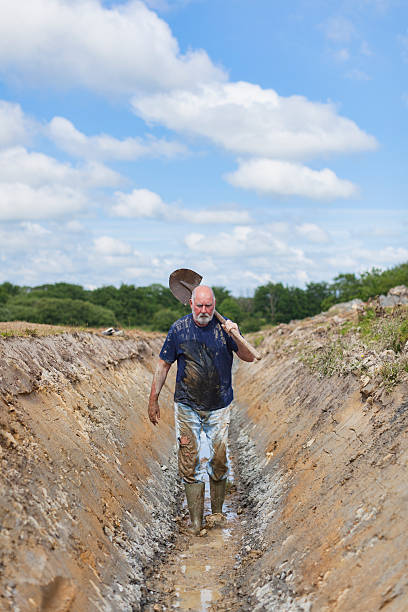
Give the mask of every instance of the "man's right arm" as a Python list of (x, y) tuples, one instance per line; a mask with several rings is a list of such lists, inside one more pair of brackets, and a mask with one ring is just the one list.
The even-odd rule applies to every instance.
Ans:
[(158, 424), (160, 417), (160, 410), (158, 400), (161, 390), (166, 380), (168, 372), (171, 366), (171, 364), (159, 358), (153, 379), (151, 389), (149, 401), (148, 412), (149, 419), (154, 425)]

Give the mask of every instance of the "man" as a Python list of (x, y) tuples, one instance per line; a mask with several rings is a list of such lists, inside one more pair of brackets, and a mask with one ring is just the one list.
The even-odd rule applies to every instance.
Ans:
[(176, 433), (179, 445), (178, 452), (179, 473), (183, 480), (194, 536), (199, 533), (202, 527), (205, 483), (201, 481), (199, 471), (200, 434), (203, 429), (209, 442), (210, 456), (207, 467), (210, 480), (211, 506), (213, 513), (221, 512), (225, 494), (228, 465), (227, 443), (230, 418), (230, 404), (233, 398), (231, 382), (231, 370), (233, 359), (233, 350), (244, 361), (252, 362), (255, 358), (239, 340), (233, 340), (230, 335), (232, 329), (238, 330), (237, 324), (228, 320), (222, 326), (214, 317), (216, 299), (210, 287), (200, 285), (194, 289), (190, 302), (192, 313), (176, 321), (170, 329), (161, 351), (152, 384), (149, 402), (148, 415), (151, 422), (157, 426), (160, 416), (158, 398), (172, 363), (177, 360), (177, 374), (174, 398)]

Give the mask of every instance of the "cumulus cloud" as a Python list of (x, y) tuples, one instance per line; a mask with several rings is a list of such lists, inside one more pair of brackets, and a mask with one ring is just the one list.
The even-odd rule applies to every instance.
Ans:
[(250, 217), (247, 211), (241, 211), (233, 209), (201, 210), (196, 211), (187, 209), (174, 204), (166, 204), (159, 195), (147, 189), (136, 189), (129, 193), (115, 192), (116, 203), (112, 208), (113, 215), (128, 218), (138, 218), (155, 219), (167, 221), (183, 221), (193, 223), (247, 223), (251, 221)]
[(35, 122), (29, 119), (23, 112), (19, 104), (11, 103), (0, 99), (0, 148), (11, 146), (24, 143), (28, 141), (35, 127)]
[(119, 174), (102, 164), (95, 162), (76, 167), (68, 163), (63, 163), (43, 153), (27, 151), (24, 147), (16, 146), (0, 152), (0, 182), (23, 182), (33, 187), (52, 184), (62, 184), (73, 188), (86, 187), (111, 187), (116, 186), (123, 181)]
[(132, 247), (128, 244), (122, 241), (112, 237), (108, 236), (102, 236), (94, 239), (94, 248), (95, 252), (103, 256), (128, 255), (132, 253)]
[(201, 233), (195, 232), (188, 234), (185, 238), (185, 244), (192, 251), (199, 251), (220, 256), (237, 257), (245, 257), (268, 254), (274, 257), (282, 257), (282, 256), (298, 263), (312, 263), (305, 256), (303, 250), (289, 245), (275, 235), (275, 233), (268, 228), (245, 226), (236, 226), (229, 232), (221, 232), (217, 235), (207, 236)]
[(225, 176), (226, 180), (235, 186), (247, 189), (252, 189), (262, 194), (273, 195), (300, 196), (317, 199), (349, 198), (356, 193), (356, 187), (349, 181), (338, 178), (334, 172), (327, 168), (317, 171), (300, 164), (283, 161), (267, 159), (254, 159), (247, 161), (241, 161), (239, 167), (236, 171)]
[(39, 224), (30, 222), (23, 222), (16, 224), (11, 228), (0, 228), (0, 254), (16, 252), (20, 254), (26, 252), (36, 249), (44, 243), (44, 237), (48, 240), (51, 233), (49, 230)]
[(225, 79), (225, 73), (212, 63), (205, 51), (201, 50), (192, 51), (182, 54), (169, 26), (141, 1), (132, 0), (105, 8), (100, 0), (20, 0), (6, 5), (8, 10), (3, 10), (0, 22), (0, 71), (14, 78), (19, 77), (36, 84), (41, 80), (63, 86), (82, 86), (111, 95), (189, 86), (193, 83)]
[(87, 198), (82, 192), (63, 185), (57, 185), (45, 186), (34, 188), (29, 185), (20, 183), (0, 183), (0, 220), (11, 220), (44, 219), (53, 218), (70, 213), (77, 212), (84, 208), (89, 203)]
[(324, 243), (328, 242), (329, 238), (328, 234), (324, 229), (313, 223), (304, 223), (296, 227), (296, 231), (299, 236), (303, 237), (312, 242), (317, 243)]
[(54, 117), (46, 130), (51, 140), (61, 149), (73, 156), (89, 159), (110, 160), (133, 160), (143, 157), (160, 157), (171, 158), (187, 152), (187, 148), (182, 143), (155, 138), (151, 136), (144, 139), (140, 138), (128, 138), (120, 140), (106, 134), (88, 137), (77, 129), (70, 121), (62, 117)]
[(367, 134), (352, 121), (338, 114), (333, 104), (312, 102), (301, 96), (280, 97), (273, 89), (263, 89), (259, 86), (244, 82), (230, 83), (216, 83), (204, 85), (194, 90), (181, 90), (133, 98), (133, 106), (136, 113), (146, 120), (160, 123), (173, 130), (203, 136), (233, 152), (285, 159), (301, 159), (329, 153), (341, 153), (375, 149), (377, 145), (375, 138)]
[(90, 205), (89, 189), (109, 187), (117, 186), (122, 180), (118, 174), (102, 164), (95, 162), (76, 167), (66, 163), (62, 163), (51, 157), (41, 153), (28, 151), (23, 147), (18, 146), (0, 151), (0, 220), (38, 219), (55, 218), (68, 213), (75, 213)]

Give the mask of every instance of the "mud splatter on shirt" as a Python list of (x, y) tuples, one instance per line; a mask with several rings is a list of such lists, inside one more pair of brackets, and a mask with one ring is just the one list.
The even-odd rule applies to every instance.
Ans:
[(204, 327), (196, 326), (191, 313), (175, 322), (170, 329), (160, 353), (160, 358), (168, 363), (172, 363), (177, 360), (177, 375), (174, 399), (195, 409), (208, 411), (220, 409), (230, 404), (233, 398), (233, 392), (231, 382), (231, 368), (233, 360), (233, 352), (238, 350), (236, 343), (221, 327), (215, 317)]

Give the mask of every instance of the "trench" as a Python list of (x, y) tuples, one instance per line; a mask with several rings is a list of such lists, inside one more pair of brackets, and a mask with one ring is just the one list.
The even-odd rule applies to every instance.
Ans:
[(404, 384), (367, 402), (354, 376), (319, 378), (292, 356), (277, 357), (265, 342), (263, 360), (255, 364), (240, 364), (235, 376), (236, 401), (230, 427), (233, 485), (226, 499), (226, 521), (209, 529), (202, 538), (186, 534), (188, 519), (177, 474), (172, 407), (172, 379), (161, 394), (162, 418), (156, 429), (147, 421), (146, 406), (154, 362), (163, 338), (138, 332), (127, 338), (110, 339), (83, 332), (52, 337), (11, 338), (0, 342), (0, 609), (12, 612), (130, 612), (171, 609), (200, 611), (371, 611), (404, 612), (408, 607), (408, 387)]
[(176, 540), (174, 552), (162, 563), (152, 569), (149, 573), (142, 610), (146, 612), (158, 610), (172, 610), (205, 612), (228, 610), (237, 603), (236, 589), (231, 589), (231, 578), (239, 553), (243, 527), (246, 521), (243, 517), (239, 494), (234, 476), (235, 459), (230, 451), (230, 467), (227, 492), (223, 510), (224, 517), (211, 514), (211, 508), (208, 477), (204, 471), (209, 452), (207, 441), (202, 432), (200, 454), (201, 476), (206, 485), (203, 532), (201, 536), (191, 536), (188, 532), (189, 517), (185, 501), (178, 521), (179, 533)]

